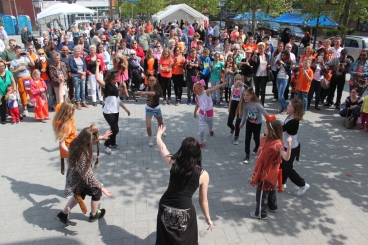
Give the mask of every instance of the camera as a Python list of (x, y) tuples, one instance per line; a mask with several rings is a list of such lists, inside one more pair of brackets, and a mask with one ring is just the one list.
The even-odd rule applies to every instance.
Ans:
[(20, 55), (22, 56), (26, 56), (26, 52), (21, 52)]
[(278, 66), (280, 64), (280, 60), (277, 60), (276, 63)]

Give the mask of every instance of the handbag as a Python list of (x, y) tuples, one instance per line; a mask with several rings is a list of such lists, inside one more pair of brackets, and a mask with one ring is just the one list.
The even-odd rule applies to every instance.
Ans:
[(320, 81), (320, 84), (323, 89), (328, 89), (330, 87), (330, 83), (326, 78), (322, 78)]
[(356, 122), (351, 114), (349, 117), (348, 114), (349, 110), (347, 110), (346, 116), (343, 122), (343, 126), (347, 129), (351, 129), (355, 127), (356, 123)]
[(274, 77), (271, 69), (268, 69), (267, 72), (267, 78), (268, 80), (266, 81), (273, 81), (274, 79)]

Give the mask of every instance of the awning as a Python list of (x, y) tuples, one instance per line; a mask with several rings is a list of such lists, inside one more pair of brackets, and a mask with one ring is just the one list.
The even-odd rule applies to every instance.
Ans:
[[(317, 22), (317, 18), (310, 19), (308, 14), (292, 13), (286, 13), (272, 20), (273, 22), (286, 23), (293, 25), (315, 26)], [(337, 23), (330, 20), (327, 16), (321, 15), (319, 18), (319, 26), (322, 27), (338, 27)]]
[[(239, 14), (233, 18), (231, 19), (236, 20), (248, 20), (248, 21), (252, 20), (252, 13), (250, 12), (244, 12), (246, 13)], [(269, 21), (273, 21), (271, 17), (267, 16), (264, 12), (256, 12), (256, 20)]]
[(46, 9), (41, 12), (42, 13), (37, 14), (37, 20), (43, 19), (48, 17), (57, 16), (62, 14), (66, 15), (79, 14), (93, 14), (96, 12), (95, 11), (85, 7), (77, 4), (59, 3), (54, 5), (53, 5)]

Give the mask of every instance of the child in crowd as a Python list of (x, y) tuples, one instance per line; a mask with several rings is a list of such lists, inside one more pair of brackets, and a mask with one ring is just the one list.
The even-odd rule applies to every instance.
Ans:
[(250, 213), (250, 216), (256, 219), (260, 219), (267, 220), (267, 206), (272, 213), (277, 212), (277, 207), (276, 192), (275, 188), (278, 177), (279, 168), (282, 161), (282, 159), (289, 160), (291, 153), (292, 137), (287, 137), (287, 151), (285, 151), (282, 142), (282, 128), (281, 124), (274, 115), (271, 116), (267, 115), (266, 120), (265, 133), (260, 145), (258, 153), (256, 165), (255, 165), (250, 184), (257, 187), (256, 196), (256, 210)]
[[(149, 137), (149, 141), (148, 145), (153, 147), (152, 127), (151, 129), (152, 119), (153, 115), (156, 119), (159, 127), (164, 124), (163, 123), (163, 119), (161, 111), (159, 102), (159, 98), (162, 96), (163, 92), (157, 80), (156, 75), (148, 74), (148, 85), (146, 89), (146, 91), (140, 91), (139, 90), (138, 95), (142, 96), (143, 95), (147, 95), (147, 101), (145, 107), (146, 115), (146, 119), (147, 133)], [(166, 136), (165, 132), (162, 136)]]
[(211, 74), (210, 68), (211, 64), (211, 60), (209, 56), (210, 55), (210, 51), (208, 48), (204, 48), (202, 55), (198, 58), (200, 66), (200, 79), (203, 79), (205, 82), (205, 89), (209, 88), (208, 87), (208, 84)]
[[(220, 84), (221, 82), (221, 75), (224, 68), (224, 63), (220, 61), (219, 62), (220, 57), (220, 53), (215, 53), (214, 57), (214, 61), (211, 64), (210, 68), (211, 74), (210, 78), (211, 86), (214, 87)], [(214, 103), (218, 105), (220, 105), (220, 90), (215, 90), (212, 94), (212, 98)]]
[(361, 119), (361, 127), (360, 125), (359, 129), (363, 129), (365, 124), (365, 132), (368, 132), (368, 95), (366, 95), (363, 100), (363, 103), (361, 109), (360, 115)]
[(39, 119), (44, 123), (48, 122), (45, 120), (50, 120), (48, 109), (47, 97), (46, 93), (47, 89), (47, 86), (45, 82), (40, 76), (41, 76), (41, 72), (37, 69), (35, 69), (32, 74), (33, 79), (31, 81), (31, 100), (34, 104), (34, 114), (36, 119)]
[[(298, 191), (297, 190), (297, 195), (303, 195), (311, 186), (302, 178), (299, 175), (293, 168), (293, 163), (295, 159), (300, 153), (300, 145), (297, 139), (297, 135), (299, 127), (299, 122), (303, 117), (303, 102), (297, 98), (290, 100), (287, 109), (288, 117), (286, 118), (282, 127), (283, 131), (283, 143), (285, 148), (287, 149), (291, 146), (291, 154), (289, 160), (283, 160), (281, 165), (282, 173), (282, 179), (283, 189), (287, 188), (286, 187), (286, 183), (288, 178), (295, 184), (300, 187)], [(288, 140), (290, 136), (292, 139), (292, 143), (290, 146)]]
[(211, 97), (211, 93), (219, 89), (226, 84), (223, 83), (206, 90), (205, 87), (206, 85), (204, 80), (199, 81), (194, 77), (191, 78), (195, 82), (193, 86), (193, 90), (195, 94), (196, 104), (194, 112), (194, 118), (197, 119), (197, 112), (200, 108), (199, 115), (199, 120), (200, 142), (200, 147), (204, 147), (204, 131), (207, 122), (210, 132), (211, 137), (214, 135), (213, 128), (213, 114), (214, 116), (213, 107), (213, 103)]
[(234, 59), (232, 55), (229, 55), (225, 64), (224, 73), (224, 77), (226, 84), (224, 89), (225, 91), (225, 97), (226, 105), (224, 106), (229, 106), (229, 96), (231, 101), (231, 95), (230, 91), (232, 87), (234, 84), (234, 76), (236, 73), (236, 67)]
[(311, 83), (313, 79), (313, 72), (311, 68), (310, 69), (311, 62), (310, 58), (303, 61), (303, 68), (301, 68), (299, 73), (297, 87), (297, 98), (301, 100), (303, 100), (302, 101), (304, 105), (304, 113), (307, 109), (308, 99), (308, 95), (311, 85)]
[(244, 90), (244, 85), (243, 76), (239, 74), (236, 74), (234, 78), (235, 83), (231, 86), (230, 95), (230, 100), (228, 112), (229, 112), (228, 120), (227, 125), (231, 130), (230, 132), (230, 136), (231, 136), (235, 133), (233, 144), (238, 146), (239, 142), (238, 139), (240, 130), (240, 126), (241, 118), (237, 116), (235, 126), (233, 125), (233, 121), (235, 117), (237, 108), (242, 95)]
[(16, 91), (12, 85), (11, 84), (7, 86), (7, 93), (5, 97), (6, 101), (7, 99), (7, 103), (9, 110), (9, 112), (12, 118), (12, 124), (17, 123), (17, 124), (20, 123), (20, 113), (17, 100)]
[(253, 87), (249, 87), (245, 89), (240, 100), (236, 113), (237, 117), (242, 118), (240, 126), (241, 129), (246, 122), (246, 126), (245, 151), (246, 155), (243, 161), (244, 165), (245, 164), (249, 163), (250, 146), (252, 134), (255, 142), (255, 147), (252, 153), (256, 155), (260, 144), (260, 135), (262, 124), (262, 115), (266, 116), (267, 113), (262, 105), (261, 101), (254, 92)]
[[(193, 92), (193, 89), (194, 81), (192, 81), (192, 77), (196, 77), (198, 75), (199, 67), (199, 61), (197, 58), (197, 52), (193, 47), (190, 51), (190, 55), (187, 58), (185, 68), (187, 72), (186, 73), (187, 94), (188, 99), (187, 101), (187, 105), (192, 105), (190, 104), (195, 103), (195, 96)], [(191, 100), (192, 96), (193, 94), (193, 101)]]
[(298, 82), (299, 72), (300, 71), (299, 67), (295, 67), (293, 70), (293, 77), (292, 77), (290, 82), (291, 90), (291, 99), (293, 99), (297, 97), (297, 92), (296, 87)]

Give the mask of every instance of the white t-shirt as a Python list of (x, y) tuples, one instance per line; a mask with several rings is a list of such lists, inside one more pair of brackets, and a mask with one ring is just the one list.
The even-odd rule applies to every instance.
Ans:
[(320, 82), (322, 78), (324, 78), (323, 74), (322, 76), (321, 73), (321, 67), (320, 63), (317, 63), (316, 66), (315, 73), (314, 71), (313, 79)]
[(336, 58), (340, 57), (342, 49), (344, 48), (340, 47), (338, 47), (340, 48), (336, 50), (333, 46), (331, 49), (332, 51), (333, 49), (333, 54), (334, 58)]
[(19, 68), (20, 66), (24, 66), (27, 68), (24, 70), (19, 72), (17, 75), (18, 78), (25, 78), (30, 77), (30, 73), (28, 63), (30, 63), (30, 60), (26, 57), (20, 57), (22, 58), (12, 60), (11, 65), (10, 63), (10, 68), (15, 70)]
[(237, 88), (236, 89), (234, 85), (232, 85), (231, 90), (231, 97), (232, 95), (231, 99), (235, 101), (240, 101), (241, 96), (244, 90), (244, 87), (242, 86)]
[(119, 105), (120, 100), (119, 97), (111, 96), (107, 96), (105, 100), (105, 104), (103, 108), (103, 113), (107, 114), (118, 113), (119, 111), (120, 103)]
[(264, 59), (262, 56), (259, 56), (260, 62), (259, 66), (257, 70), (256, 75), (258, 77), (267, 76), (267, 64), (266, 55), (264, 55)]

